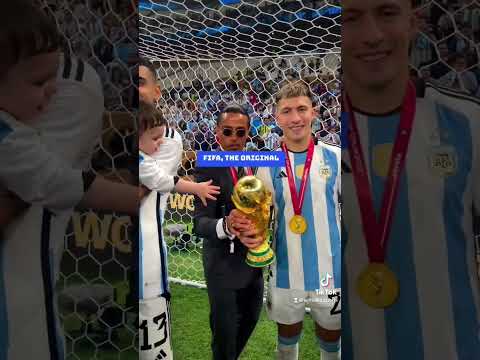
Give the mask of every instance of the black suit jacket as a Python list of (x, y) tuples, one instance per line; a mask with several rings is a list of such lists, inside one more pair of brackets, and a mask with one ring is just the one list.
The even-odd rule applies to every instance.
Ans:
[(196, 182), (203, 182), (211, 179), (213, 185), (221, 186), (220, 193), (217, 197), (217, 201), (208, 200), (206, 208), (196, 196), (195, 201), (194, 224), (194, 233), (198, 236), (204, 239), (203, 244), (203, 264), (207, 285), (228, 288), (233, 288), (237, 289), (246, 287), (249, 283), (257, 279), (262, 276), (262, 270), (248, 266), (245, 261), (248, 249), (236, 238), (234, 240), (234, 254), (230, 253), (231, 239), (219, 239), (217, 235), (216, 228), (218, 220), (224, 216), (228, 216), (235, 207), (231, 199), (231, 195), (233, 190), (233, 181), (228, 168), (197, 168), (195, 170), (195, 176)]

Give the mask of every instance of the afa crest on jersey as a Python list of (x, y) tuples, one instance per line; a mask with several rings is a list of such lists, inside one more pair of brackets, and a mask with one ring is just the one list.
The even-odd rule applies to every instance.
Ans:
[(454, 148), (450, 146), (438, 146), (432, 148), (428, 156), (428, 163), (431, 170), (435, 175), (442, 176), (449, 176), (455, 174), (457, 170), (457, 162), (458, 164), (457, 154)]

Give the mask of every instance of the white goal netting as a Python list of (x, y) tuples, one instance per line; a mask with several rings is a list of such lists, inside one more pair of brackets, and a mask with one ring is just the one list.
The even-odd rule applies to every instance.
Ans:
[[(156, 66), (163, 95), (160, 105), (170, 124), (178, 130), (184, 140), (184, 155), (179, 174), (190, 177), (195, 163), (195, 150), (209, 151), (217, 147), (214, 136), (215, 120), (220, 110), (233, 101), (241, 105), (250, 113), (251, 129), (247, 144), (247, 150), (275, 150), (282, 134), (272, 113), (274, 95), (285, 81), (303, 79), (310, 87), (319, 106), (319, 117), (315, 120), (312, 130), (316, 137), (339, 144), (339, 119), (340, 9), (338, 1), (313, 0), (296, 1), (192, 0), (164, 1), (142, 0), (139, 5), (140, 21), (139, 52)], [(164, 227), (169, 252), (169, 276), (176, 281), (204, 286), (201, 256), (202, 241), (192, 233), (193, 195), (170, 194)]]
[[(436, 0), (432, 1), (424, 0), (416, 0), (419, 33), (415, 40), (411, 55), (411, 64), (418, 76), (427, 82), (459, 91), (467, 95), (480, 99), (480, 77), (479, 54), (480, 32), (480, 2), (471, 0)], [(476, 235), (477, 260), (480, 275), (480, 217), (477, 217), (475, 227)]]
[[(129, 360), (138, 359), (137, 342), (137, 300), (132, 292), (132, 265), (136, 260), (133, 246), (134, 232), (133, 219), (122, 214), (76, 211), (72, 217), (65, 238), (65, 251), (62, 259), (60, 279), (57, 284), (58, 306), (66, 340), (66, 359), (116, 359)], [(137, 180), (137, 154), (132, 152), (132, 140), (136, 136), (134, 111), (138, 102), (136, 81), (138, 57), (137, 50), (138, 25), (137, 3), (130, 0), (36, 0), (57, 24), (64, 41), (65, 50), (87, 62), (94, 67), (101, 79), (104, 88), (105, 106), (103, 133), (99, 134), (100, 142), (91, 161), (91, 169), (111, 179), (134, 184)]]
[[(334, 143), (339, 141), (338, 98), (340, 87), (340, 1), (312, 0), (247, 0), (140, 0), (38, 0), (56, 20), (70, 50), (93, 65), (102, 78), (105, 94), (104, 132), (91, 165), (94, 170), (123, 181), (134, 182), (128, 170), (131, 164), (129, 143), (135, 131), (132, 111), (136, 106), (136, 79), (137, 43), (141, 54), (155, 63), (163, 90), (162, 109), (184, 138), (184, 154), (180, 174), (188, 177), (194, 164), (194, 150), (214, 148), (213, 131), (215, 116), (225, 104), (235, 101), (246, 107), (253, 119), (248, 149), (275, 149), (281, 132), (272, 115), (272, 97), (285, 80), (302, 78), (309, 84), (319, 103), (319, 116), (312, 129), (315, 136)], [(132, 256), (132, 232), (131, 219), (122, 215), (77, 212), (73, 217), (65, 239), (65, 253), (62, 265), (62, 275), (58, 285), (60, 312), (67, 340), (67, 359), (137, 359), (135, 335), (135, 320), (128, 312), (129, 281)], [(476, 1), (435, 0), (419, 2), (420, 32), (412, 50), (412, 67), (428, 81), (455, 88), (479, 97), (480, 70), (477, 65), (480, 34), (480, 4)], [(201, 261), (201, 242), (192, 233), (193, 195), (171, 194), (164, 229), (168, 243), (170, 277), (199, 285), (204, 283)], [(133, 10), (138, 5), (140, 16)]]

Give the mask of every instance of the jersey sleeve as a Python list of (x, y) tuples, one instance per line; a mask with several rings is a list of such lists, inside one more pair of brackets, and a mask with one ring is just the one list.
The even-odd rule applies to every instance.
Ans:
[(175, 185), (174, 182), (174, 176), (167, 174), (165, 170), (161, 168), (155, 159), (150, 156), (140, 152), (139, 157), (139, 175), (140, 183), (149, 189), (155, 191), (164, 192), (168, 192), (172, 191)]
[(476, 98), (447, 89), (432, 86), (429, 83), (426, 88), (426, 95), (430, 98), (439, 102), (447, 106), (456, 111), (463, 113), (468, 119), (470, 126), (470, 130), (472, 138), (472, 145), (473, 152), (472, 157), (473, 161), (472, 166), (472, 173), (471, 180), (473, 188), (473, 205), (475, 208), (477, 213), (480, 213), (480, 128), (480, 104), (477, 98)]
[(84, 173), (80, 170), (74, 169), (63, 161), (54, 153), (48, 150), (35, 130), (17, 121), (6, 113), (0, 113), (0, 171), (0, 183), (27, 203), (42, 205), (55, 212), (61, 210), (73, 208), (82, 198), (86, 190), (84, 183)]
[(171, 175), (176, 175), (181, 162), (182, 157), (183, 153), (183, 144), (182, 139), (179, 133), (172, 128), (166, 127), (164, 134), (163, 142), (161, 143), (159, 148), (152, 156), (156, 161), (159, 166), (164, 170), (166, 174)]
[(477, 214), (480, 214), (480, 106), (479, 109), (478, 118), (473, 119), (472, 124), (472, 133), (474, 145), (473, 164), (473, 178), (472, 182), (473, 186), (473, 195), (474, 205)]

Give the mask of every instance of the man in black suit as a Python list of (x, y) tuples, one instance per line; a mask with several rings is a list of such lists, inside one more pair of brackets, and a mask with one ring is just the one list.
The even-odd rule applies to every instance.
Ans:
[[(194, 232), (203, 239), (203, 264), (210, 305), (210, 325), (212, 333), (212, 351), (214, 360), (236, 360), (245, 346), (259, 318), (263, 300), (263, 281), (262, 270), (248, 266), (245, 261), (247, 250), (258, 246), (264, 241), (255, 230), (250, 230), (251, 223), (235, 208), (231, 198), (236, 172), (240, 179), (246, 169), (214, 168), (196, 168), (196, 181), (212, 180), (214, 185), (220, 186), (221, 192), (216, 201), (209, 201), (206, 208), (199, 202), (195, 201)], [(217, 119), (216, 137), (222, 151), (240, 151), (244, 149), (250, 127), (249, 115), (238, 105), (226, 106)]]

